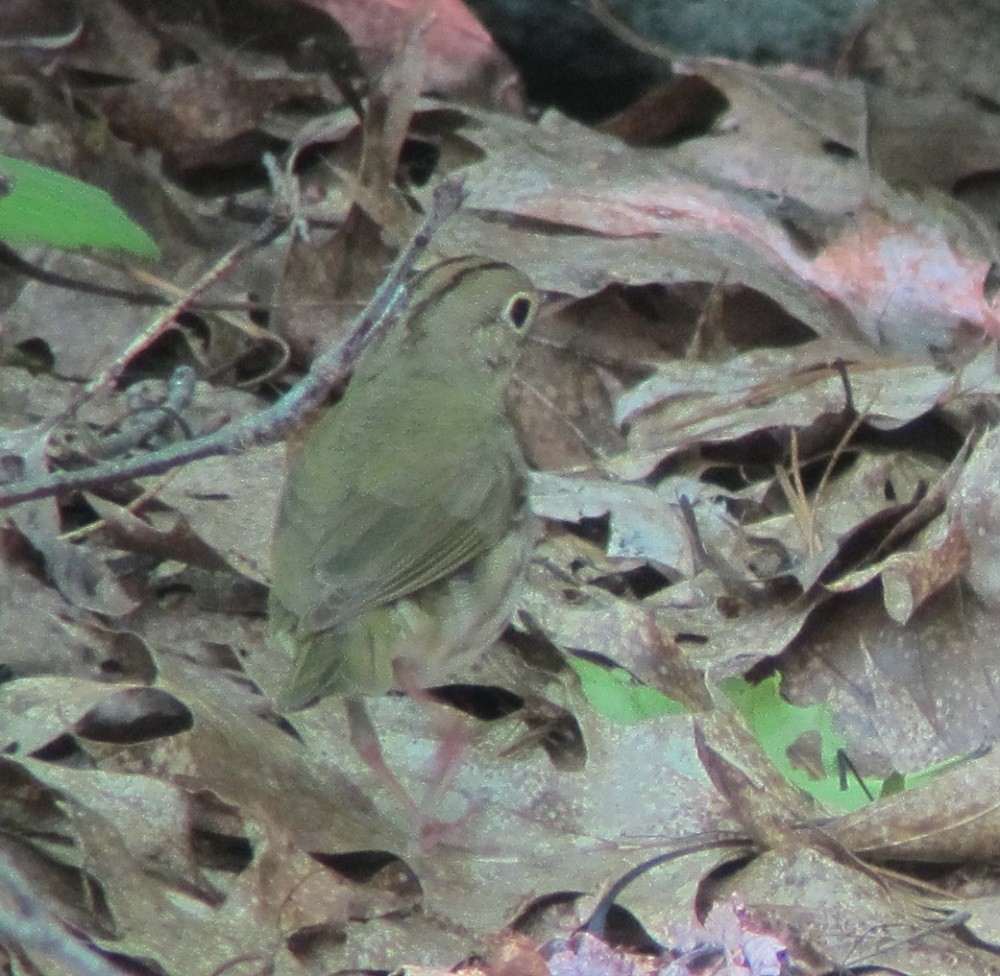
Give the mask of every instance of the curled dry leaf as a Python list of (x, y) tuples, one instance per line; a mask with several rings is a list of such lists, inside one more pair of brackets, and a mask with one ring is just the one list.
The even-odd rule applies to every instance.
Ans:
[(81, 737), (92, 741), (123, 744), (136, 743), (184, 732), (192, 727), (193, 717), (189, 709), (174, 697), (158, 688), (130, 688), (107, 695), (76, 722), (74, 731)]
[(997, 472), (1000, 468), (1000, 429), (994, 429), (982, 437), (965, 467), (948, 502), (947, 511), (956, 532), (960, 533), (968, 549), (968, 566), (965, 576), (977, 597), (993, 612), (1000, 610), (1000, 513), (1000, 493), (997, 488)]
[[(445, 239), (486, 240), (474, 211), (512, 214), (532, 223), (507, 230), (499, 242), (499, 254), (518, 260), (541, 286), (581, 295), (611, 281), (683, 280), (740, 282), (765, 294), (821, 335), (839, 340), (845, 350), (862, 344), (919, 356), (930, 345), (946, 346), (969, 327), (995, 336), (1000, 324), (983, 288), (993, 255), (968, 223), (953, 218), (951, 206), (931, 194), (920, 196), (896, 191), (868, 172), (866, 197), (858, 203), (853, 216), (815, 250), (802, 248), (755, 187), (706, 179), (680, 167), (669, 169), (668, 154), (631, 150), (614, 140), (564, 121), (544, 129), (513, 120), (492, 120), (488, 130), (476, 135), (489, 161), (469, 169), (470, 208), (444, 232)], [(568, 262), (557, 271), (546, 258), (555, 240), (565, 240)]]
[(827, 827), (832, 836), (852, 850), (879, 861), (970, 862), (994, 861), (1000, 848), (1000, 758), (994, 749), (982, 757), (959, 762), (922, 785), (887, 798), (875, 805), (837, 819)]

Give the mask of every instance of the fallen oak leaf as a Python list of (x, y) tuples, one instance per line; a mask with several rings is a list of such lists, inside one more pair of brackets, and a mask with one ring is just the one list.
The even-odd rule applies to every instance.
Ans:
[(875, 804), (829, 822), (824, 829), (846, 847), (872, 860), (944, 862), (951, 863), (966, 861), (996, 862), (1000, 844), (1000, 754), (992, 750), (984, 755), (957, 763), (937, 774), (932, 780), (910, 790), (887, 797)]

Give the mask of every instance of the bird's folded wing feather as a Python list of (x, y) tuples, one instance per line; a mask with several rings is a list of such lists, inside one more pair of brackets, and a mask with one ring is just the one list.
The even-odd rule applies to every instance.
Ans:
[[(344, 472), (323, 494), (323, 512), (301, 513), (295, 538), (284, 539), (295, 551), (295, 582), (281, 598), (306, 630), (325, 630), (352, 618), (367, 607), (392, 602), (446, 577), (497, 544), (510, 529), (523, 496), (523, 467), (513, 436), (499, 427), (480, 439), (459, 438), (465, 449), (455, 452), (454, 442), (435, 452), (433, 443), (404, 469), (377, 449), (371, 450), (347, 477)], [(335, 525), (337, 530), (313, 531), (323, 525)]]

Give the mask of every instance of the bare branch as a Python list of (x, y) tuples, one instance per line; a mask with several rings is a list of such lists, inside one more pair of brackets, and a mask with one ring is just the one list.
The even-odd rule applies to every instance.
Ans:
[(459, 209), (466, 195), (462, 181), (456, 179), (443, 181), (435, 190), (433, 202), (420, 227), (399, 255), (366, 307), (358, 315), (346, 340), (317, 359), (309, 373), (277, 403), (246, 418), (229, 424), (217, 432), (139, 456), (105, 463), (81, 470), (53, 472), (43, 477), (11, 482), (0, 488), (0, 509), (22, 502), (51, 496), (64, 491), (92, 488), (134, 478), (161, 474), (191, 461), (239, 452), (283, 439), (303, 415), (321, 404), (332, 386), (345, 376), (364, 348), (390, 330), (405, 308), (410, 296), (408, 286), (415, 264), (443, 223)]

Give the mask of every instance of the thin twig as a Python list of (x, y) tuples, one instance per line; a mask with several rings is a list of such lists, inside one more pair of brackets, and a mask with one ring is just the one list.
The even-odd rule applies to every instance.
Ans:
[(181, 296), (171, 301), (158, 318), (119, 355), (112, 364), (86, 386), (84, 396), (91, 396), (112, 388), (136, 353), (148, 347), (158, 337), (175, 326), (176, 319), (194, 303), (198, 297), (232, 269), (239, 259), (245, 254), (269, 243), (282, 231), (283, 223), (273, 219), (267, 221), (252, 234), (234, 246), (205, 273), (198, 282)]
[(81, 470), (53, 472), (42, 477), (9, 483), (0, 490), (0, 509), (22, 502), (47, 497), (68, 490), (89, 489), (134, 478), (161, 474), (190, 461), (236, 453), (283, 439), (303, 416), (322, 403), (331, 387), (347, 373), (365, 347), (388, 332), (409, 300), (409, 282), (415, 265), (442, 224), (458, 210), (466, 195), (462, 180), (445, 180), (436, 188), (432, 204), (419, 229), (399, 255), (366, 307), (357, 317), (347, 340), (317, 358), (309, 374), (275, 404), (212, 434), (132, 458), (123, 459)]

